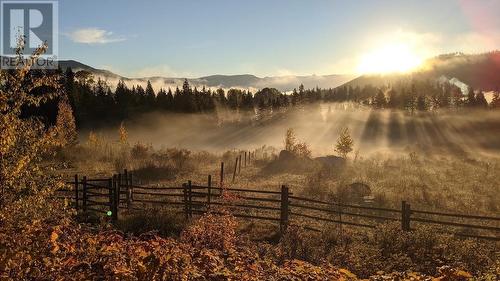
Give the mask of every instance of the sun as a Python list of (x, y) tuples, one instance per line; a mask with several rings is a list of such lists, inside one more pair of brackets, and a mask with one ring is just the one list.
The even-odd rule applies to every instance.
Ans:
[(402, 73), (409, 72), (418, 68), (423, 63), (424, 59), (414, 50), (409, 46), (403, 43), (397, 44), (389, 44), (381, 47), (361, 56), (357, 69), (360, 74), (373, 74), (378, 73), (382, 74), (393, 73)]

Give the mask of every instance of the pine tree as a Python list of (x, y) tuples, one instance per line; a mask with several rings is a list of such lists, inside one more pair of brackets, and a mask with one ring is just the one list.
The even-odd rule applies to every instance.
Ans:
[(416, 105), (416, 109), (420, 111), (424, 111), (427, 110), (428, 106), (427, 104), (426, 97), (423, 95), (419, 95), (417, 98)]
[(474, 91), (472, 87), (469, 87), (466, 101), (466, 105), (469, 107), (474, 107), (476, 104), (475, 95)]
[(148, 79), (147, 84), (145, 91), (145, 104), (147, 108), (147, 109), (151, 110), (155, 103), (155, 100), (156, 98), (154, 90), (150, 81)]
[(483, 108), (487, 108), (488, 106), (488, 104), (486, 100), (483, 92), (481, 91), (479, 91), (477, 95), (475, 97), (475, 105), (478, 107)]
[(378, 90), (377, 94), (374, 99), (373, 103), (375, 107), (375, 108), (382, 109), (380, 108), (385, 108), (387, 104), (387, 101), (385, 96), (382, 90)]
[(335, 147), (335, 151), (343, 158), (346, 158), (348, 153), (352, 151), (353, 149), (353, 141), (350, 135), (348, 128), (347, 127), (343, 129), (342, 129), (341, 133), (337, 141), (337, 143)]
[(497, 92), (494, 92), (492, 100), (490, 104), (490, 107), (493, 108), (497, 109), (500, 108), (500, 92), (496, 91)]
[(388, 92), (389, 99), (387, 104), (389, 108), (397, 108), (399, 107), (401, 102), (398, 94), (392, 87)]

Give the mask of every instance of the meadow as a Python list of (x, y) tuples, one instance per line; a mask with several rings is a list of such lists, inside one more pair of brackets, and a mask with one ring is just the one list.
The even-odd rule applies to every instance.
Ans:
[[(410, 202), (414, 209), (432, 211), (491, 216), (497, 216), (499, 209), (498, 183), (500, 178), (500, 161), (489, 147), (482, 146), (480, 141), (462, 135), (462, 149), (450, 148), (447, 144), (454, 141), (433, 143), (433, 138), (426, 135), (424, 123), (439, 120), (437, 127), (445, 127), (448, 116), (414, 116), (419, 128), (415, 137), (429, 142), (403, 146), (391, 144), (391, 134), (384, 135), (378, 150), (373, 148), (366, 155), (360, 148), (371, 142), (362, 137), (369, 128), (353, 129), (353, 141), (360, 145), (347, 155), (347, 160), (328, 166), (321, 165), (315, 158), (327, 156), (315, 151), (309, 143), (326, 142), (315, 134), (309, 140), (307, 134), (295, 133), (291, 136), (272, 121), (257, 128), (228, 133), (226, 128), (220, 129), (225, 133), (217, 137), (204, 135), (191, 127), (184, 143), (188, 148), (199, 145), (188, 141), (195, 135), (218, 139), (222, 143), (237, 139), (242, 142), (235, 142), (241, 149), (221, 150), (200, 150), (158, 145), (159, 139), (154, 142), (137, 141), (138, 136), (145, 136), (144, 131), (135, 132), (123, 125), (117, 128), (92, 132), (80, 138), (80, 144), (60, 152), (55, 158), (63, 166), (54, 172), (69, 177), (76, 173), (96, 177), (105, 177), (127, 169), (133, 173), (136, 181), (149, 186), (180, 186), (190, 180), (195, 184), (206, 184), (208, 174), (213, 176), (215, 186), (220, 183), (220, 162), (225, 162), (225, 187), (233, 187), (276, 191), (285, 183), (295, 195), (335, 202), (340, 200), (349, 204), (364, 204), (351, 188), (351, 184), (360, 183), (369, 187), (370, 206), (399, 209), (402, 200)], [(409, 269), (431, 275), (439, 275), (441, 265), (460, 268), (486, 280), (498, 269), (498, 242), (464, 239), (448, 233), (445, 227), (414, 224), (415, 230), (410, 233), (402, 232), (398, 223), (381, 223), (374, 231), (327, 223), (320, 223), (315, 225), (321, 232), (311, 232), (302, 227), (300, 221), (293, 223), (286, 234), (280, 238), (276, 225), (260, 221), (238, 219), (235, 233), (239, 238), (252, 240), (263, 256), (271, 256), (275, 259), (298, 259), (320, 265), (326, 262), (349, 270), (361, 278), (405, 271)], [(153, 230), (164, 236), (179, 237), (190, 224), (180, 215), (173, 215), (172, 208), (152, 207), (140, 212), (125, 212), (115, 225), (123, 231), (137, 235)], [(269, 142), (277, 146), (243, 147), (252, 130), (273, 132), (277, 139)], [(244, 151), (250, 151), (255, 158), (232, 179), (236, 158)], [(304, 144), (306, 153), (287, 148), (298, 158), (281, 158), (291, 140), (293, 145)], [(485, 120), (495, 123), (494, 119), (485, 119), (476, 123), (465, 117), (464, 127), (475, 127)], [(497, 135), (494, 131), (475, 133), (489, 139)], [(391, 116), (391, 113), (365, 113), (365, 120), (371, 120), (373, 114)], [(331, 138), (329, 155), (338, 154), (334, 150), (335, 138)], [(310, 126), (302, 124), (296, 128), (314, 130), (314, 119)], [(356, 117), (352, 114), (342, 124), (351, 124)], [(177, 128), (174, 138), (180, 138), (185, 132)], [(449, 136), (451, 131), (440, 130), (440, 134)], [(405, 124), (413, 117), (404, 116)], [(150, 134), (162, 134), (155, 129)], [(199, 116), (186, 116), (188, 120)], [(331, 130), (338, 130), (335, 124)], [(280, 254), (273, 252), (279, 248)]]

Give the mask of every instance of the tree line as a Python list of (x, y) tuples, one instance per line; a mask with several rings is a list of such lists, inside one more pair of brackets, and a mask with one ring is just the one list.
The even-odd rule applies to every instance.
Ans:
[[(353, 102), (377, 109), (398, 109), (412, 112), (434, 110), (445, 108), (500, 108), (500, 99), (498, 91), (494, 94), (492, 102), (488, 105), (483, 92), (469, 88), (466, 95), (456, 86), (447, 82), (416, 81), (400, 81), (391, 85), (376, 87), (372, 85), (358, 86), (346, 85), (335, 88), (322, 89), (318, 88), (306, 89), (301, 85), (289, 93), (283, 93), (274, 88), (265, 88), (253, 93), (251, 91), (232, 88), (227, 91), (221, 88), (213, 89), (192, 87), (186, 78), (181, 88), (154, 90), (152, 84), (148, 80), (145, 88), (140, 85), (128, 87), (122, 79), (113, 90), (105, 80), (97, 79), (89, 72), (85, 71), (74, 72), (68, 67), (64, 73), (61, 69), (57, 70), (71, 106), (78, 126), (94, 126), (120, 122), (125, 119), (144, 113), (154, 111), (188, 113), (212, 113), (222, 110), (252, 111), (256, 113), (264, 111), (277, 111), (319, 102)], [(54, 123), (57, 112), (57, 101), (52, 101), (34, 110), (27, 107), (24, 114), (31, 115), (41, 115)]]

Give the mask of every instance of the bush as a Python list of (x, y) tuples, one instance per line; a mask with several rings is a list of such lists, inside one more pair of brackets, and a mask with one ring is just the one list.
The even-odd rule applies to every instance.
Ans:
[(177, 174), (178, 170), (170, 164), (157, 163), (153, 161), (147, 161), (142, 165), (134, 170), (134, 174), (138, 179), (149, 180), (170, 180), (175, 179)]
[(142, 159), (146, 159), (149, 155), (152, 148), (151, 146), (148, 146), (142, 143), (138, 142), (131, 148), (131, 154), (132, 158), (142, 160)]
[(409, 269), (426, 274), (435, 275), (441, 274), (437, 269), (447, 265), (478, 274), (487, 274), (495, 262), (495, 247), (487, 243), (469, 239), (465, 240), (454, 238), (433, 227), (416, 227), (415, 231), (407, 232), (401, 230), (398, 222), (379, 225), (375, 231), (358, 230), (354, 231), (347, 227), (341, 232), (338, 226), (334, 228), (324, 225), (325, 230), (320, 233), (311, 232), (298, 226), (290, 226), (278, 245), (274, 257), (279, 263), (287, 259), (301, 259), (314, 264), (320, 264), (325, 260), (336, 266), (351, 270), (360, 277), (366, 278), (379, 271), (390, 272), (403, 272)]
[(186, 222), (182, 214), (174, 213), (170, 210), (152, 208), (143, 211), (126, 214), (120, 217), (120, 219), (116, 224), (116, 226), (119, 230), (137, 235), (153, 231), (163, 236), (179, 236), (181, 232), (186, 226)]
[(307, 143), (303, 142), (299, 142), (296, 137), (293, 129), (291, 128), (290, 128), (286, 131), (284, 143), (285, 145), (285, 150), (288, 151), (292, 153), (298, 157), (306, 158), (310, 158), (311, 156), (311, 151), (308, 146)]
[(189, 244), (196, 248), (202, 248), (213, 249), (221, 251), (225, 251), (234, 250), (236, 243), (236, 230), (237, 224), (235, 218), (231, 215), (227, 214), (221, 215), (216, 215), (209, 213), (205, 214), (186, 229), (181, 236), (181, 241)]

